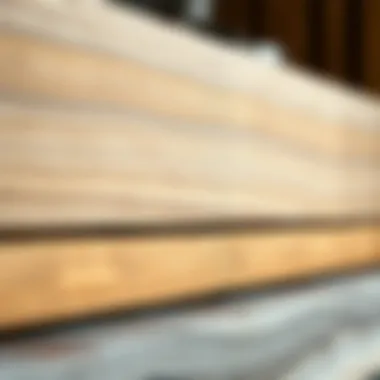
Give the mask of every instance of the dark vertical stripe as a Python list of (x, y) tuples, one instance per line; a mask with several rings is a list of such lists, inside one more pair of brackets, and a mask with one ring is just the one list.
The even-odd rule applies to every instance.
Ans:
[(324, 42), (324, 68), (335, 77), (343, 80), (347, 80), (347, 61), (346, 57), (347, 39), (346, 29), (347, 19), (347, 0), (324, 0), (325, 4), (325, 11), (324, 34), (323, 38)]
[(251, 0), (249, 4), (248, 13), (249, 11), (249, 23), (250, 21), (249, 33), (250, 37), (256, 39), (260, 39), (265, 38), (265, 31), (266, 19), (267, 15), (266, 0)]
[(266, 7), (267, 16), (265, 19), (265, 31), (268, 38), (278, 42), (283, 46), (290, 60), (303, 65), (308, 60), (309, 40), (308, 32), (309, 0), (266, 0)]
[(309, 33), (308, 40), (309, 41), (308, 48), (308, 63), (311, 67), (320, 71), (326, 69), (325, 65), (324, 56), (324, 22), (325, 4), (325, 0), (308, 0), (307, 16), (308, 32)]
[(380, 95), (380, 0), (364, 0), (364, 20), (363, 25), (364, 29), (363, 34), (363, 75), (366, 87), (379, 93)]
[(346, 62), (348, 78), (351, 82), (357, 85), (362, 85), (364, 77), (363, 68), (363, 19), (364, 13), (363, 4), (363, 0), (347, 0), (347, 6), (348, 10), (347, 14), (346, 33)]

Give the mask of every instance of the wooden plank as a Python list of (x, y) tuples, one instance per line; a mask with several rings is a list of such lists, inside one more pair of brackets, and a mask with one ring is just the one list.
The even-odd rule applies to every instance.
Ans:
[[(276, 102), (267, 102), (243, 93), (230, 91), (166, 73), (129, 60), (116, 59), (113, 57), (68, 46), (62, 46), (55, 43), (21, 35), (3, 33), (0, 37), (0, 84), (3, 94), (9, 94), (32, 98), (37, 98), (98, 106), (134, 109), (154, 115), (186, 121), (193, 123), (230, 125), (239, 128), (248, 128), (262, 133), (275, 140), (280, 140), (300, 148), (324, 154), (333, 154), (346, 158), (357, 155), (377, 155), (378, 149), (376, 142), (379, 130), (375, 128), (378, 119), (364, 120), (373, 116), (359, 112), (357, 116), (340, 120), (325, 120), (312, 116), (305, 112), (289, 109)], [(361, 124), (356, 124), (358, 118)]]
[[(283, 70), (267, 67), (251, 59), (237, 50), (219, 43), (205, 36), (199, 37), (192, 32), (177, 26), (175, 34), (169, 25), (132, 9), (126, 10), (101, 2), (90, 2), (92, 6), (84, 7), (79, 1), (74, 4), (60, 1), (32, 0), (5, 0), (0, 3), (1, 10), (0, 25), (4, 28), (11, 28), (70, 42), (116, 53), (172, 71), (190, 76), (208, 83), (212, 82), (235, 88), (248, 90), (261, 96), (281, 96), (284, 103), (294, 103), (298, 107), (306, 101), (311, 106), (313, 98), (294, 97), (294, 89), (283, 85), (306, 86), (309, 91), (325, 95), (330, 101), (332, 96), (338, 96), (343, 103), (349, 100), (362, 104), (363, 95), (320, 77), (304, 73), (298, 68), (287, 67)], [(277, 83), (278, 87), (276, 95), (268, 87), (269, 83)], [(140, 38), (121, 38), (135, 32)], [(321, 104), (315, 104), (315, 110), (318, 114)], [(335, 108), (342, 106), (339, 102), (334, 104)], [(287, 95), (293, 92), (293, 97), (285, 96), (283, 92)], [(155, 49), (160, 45), (160, 51)], [(368, 102), (369, 97), (364, 96)]]
[(1, 299), (0, 328), (6, 328), (43, 322), (124, 307), (133, 307), (213, 292), (217, 290), (286, 280), (364, 266), (378, 265), (380, 257), (379, 226), (368, 225), (326, 228), (306, 230), (278, 230), (256, 232), (190, 235), (163, 237), (76, 238), (41, 241), (24, 241), (2, 242), (0, 246), (0, 291)]
[[(279, 69), (267, 68), (210, 41), (202, 41), (185, 31), (174, 33), (155, 21), (130, 13), (120, 14), (113, 8), (92, 6), (86, 9), (19, 0), (1, 2), (0, 85), (3, 97), (18, 99), (20, 108), (2, 110), (1, 191), (1, 226), (34, 223), (107, 223), (219, 216), (272, 216), (347, 215), (377, 212), (379, 136), (380, 109), (378, 100), (340, 87), (328, 82), (317, 83), (315, 79), (287, 68)], [(137, 43), (135, 38), (115, 43), (132, 31), (143, 39)], [(48, 106), (61, 107), (61, 111), (49, 114)], [(32, 111), (31, 101), (41, 103), (36, 111)], [(105, 116), (112, 111), (124, 116)], [(157, 55), (154, 46), (163, 46)], [(67, 117), (72, 112), (78, 119)], [(96, 109), (96, 117), (88, 117)]]
[[(7, 229), (19, 225), (113, 224), (144, 221), (165, 221), (185, 216), (193, 219), (228, 216), (284, 216), (368, 214), (379, 203), (376, 179), (380, 112), (378, 99), (300, 73), (291, 68), (266, 68), (245, 56), (210, 41), (202, 41), (185, 31), (174, 33), (162, 24), (132, 13), (119, 14), (116, 8), (92, 4), (85, 8), (36, 1), (4, 0), (0, 5), (0, 84), (2, 100), (0, 112), (0, 224)], [(376, 264), (379, 259), (379, 228), (372, 225), (301, 230), (165, 236), (56, 238), (44, 241), (2, 240), (0, 244), (0, 296), (2, 300), (0, 328), (8, 328), (126, 307), (133, 307), (207, 293), (223, 289), (271, 282)], [(132, 34), (142, 38), (120, 38)], [(14, 99), (5, 105), (4, 98)]]
[(3, 102), (0, 107), (0, 229), (33, 225), (46, 226), (57, 225), (148, 222), (164, 222), (170, 220), (190, 220), (196, 218), (239, 217), (278, 217), (345, 216), (380, 212), (378, 198), (380, 185), (375, 167), (335, 162), (269, 142), (251, 131), (241, 131), (227, 127), (184, 125), (142, 116), (120, 113), (105, 113), (93, 110), (71, 110), (34, 104)]
[[(304, 72), (299, 68), (285, 67), (281, 69), (266, 66), (242, 53), (204, 37), (200, 38), (184, 29), (178, 28), (173, 32), (168, 25), (134, 11), (122, 12), (117, 7), (105, 6), (79, 7), (48, 4), (44, 1), (12, 0), (5, 0), (1, 3), (0, 24), (3, 28), (10, 28), (33, 34), (110, 52), (198, 80), (204, 83), (213, 84), (230, 90), (247, 92), (262, 101), (268, 101), (295, 109), (298, 114), (305, 113), (318, 119), (347, 123), (347, 119), (356, 125), (377, 125), (380, 113), (378, 100), (338, 84)], [(140, 38), (123, 38), (132, 33)], [(161, 46), (158, 52), (156, 46)]]

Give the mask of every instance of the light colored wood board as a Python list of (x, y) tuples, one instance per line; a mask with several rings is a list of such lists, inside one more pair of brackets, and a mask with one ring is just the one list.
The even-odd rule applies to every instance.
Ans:
[[(183, 191), (177, 191), (171, 199), (167, 188), (159, 189), (164, 195), (154, 194), (150, 197), (138, 193), (138, 187), (134, 186), (119, 197), (93, 194), (68, 195), (56, 194), (50, 198), (47, 192), (30, 192), (29, 196), (9, 197), (4, 199), (8, 202), (2, 203), (0, 209), (3, 215), (0, 226), (3, 229), (20, 229), (33, 227), (48, 228), (55, 226), (62, 227), (84, 225), (109, 226), (120, 225), (133, 223), (142, 224), (151, 223), (162, 224), (174, 222), (195, 221), (222, 219), (281, 219), (320, 218), (332, 217), (339, 218), (350, 218), (379, 213), (378, 206), (375, 210), (371, 205), (379, 203), (379, 198), (371, 199), (371, 204), (366, 203), (359, 208), (348, 205), (346, 209), (337, 207), (336, 202), (332, 201), (323, 205), (308, 205), (276, 203), (267, 198), (250, 197), (249, 201), (238, 199), (234, 201), (210, 193), (192, 192), (190, 201), (183, 198), (189, 194)], [(193, 199), (196, 193), (203, 200)], [(144, 186), (141, 192), (149, 193)]]
[(253, 130), (261, 133), (269, 138), (287, 143), (300, 149), (315, 151), (319, 154), (334, 154), (341, 158), (361, 157), (367, 160), (378, 156), (379, 128), (371, 128), (367, 126), (355, 126), (347, 114), (345, 121), (327, 121), (284, 107), (277, 102), (268, 102), (240, 92), (223, 89), (157, 70), (130, 60), (119, 59), (104, 54), (87, 51), (66, 45), (61, 45), (34, 37), (3, 33), (0, 37), (0, 87), (3, 93), (33, 98), (38, 98), (107, 107), (118, 107), (138, 110), (154, 115), (170, 118), (178, 122), (184, 121), (201, 124), (217, 124), (228, 125), (245, 130)]
[(125, 307), (133, 307), (156, 303), (248, 285), (263, 284), (378, 264), (380, 259), (379, 228), (374, 226), (353, 226), (300, 231), (294, 230), (280, 231), (187, 236), (119, 238), (84, 238), (27, 242), (3, 242), (0, 246), (0, 291), (1, 299), (0, 328), (7, 328)]
[(99, 2), (91, 2), (84, 7), (82, 2), (70, 2), (38, 0), (3, 0), (1, 4), (0, 23), (2, 27), (16, 29), (35, 34), (108, 51), (158, 67), (209, 83), (240, 91), (244, 90), (263, 99), (275, 101), (287, 106), (293, 107), (299, 112), (304, 111), (316, 117), (339, 120), (344, 119), (356, 120), (360, 125), (378, 123), (379, 113), (379, 100), (320, 77), (303, 71), (298, 67), (273, 68), (256, 61), (245, 53), (226, 45), (218, 43), (204, 35), (200, 36), (177, 25), (170, 25), (132, 9), (120, 8), (109, 3)]
[(254, 218), (263, 216), (302, 217), (317, 215), (338, 216), (378, 212), (379, 178), (375, 175), (380, 171), (375, 167), (327, 161), (319, 157), (291, 150), (269, 142), (252, 132), (212, 126), (180, 125), (134, 115), (71, 110), (21, 103), (1, 102), (0, 108), (0, 224), (2, 228), (34, 224), (43, 225), (55, 224), (145, 222), (229, 216)]
[[(188, 176), (182, 185), (177, 177), (183, 178), (183, 164), (194, 154), (168, 156), (172, 162), (180, 163), (171, 173), (150, 171), (163, 161), (151, 162), (145, 166), (146, 177), (141, 176), (141, 164), (136, 173), (126, 172), (123, 177), (105, 176), (101, 171), (87, 172), (83, 179), (83, 166), (92, 169), (96, 161), (102, 170), (115, 172), (116, 160), (111, 160), (112, 154), (107, 154), (107, 161), (97, 162), (95, 156), (110, 151), (105, 141), (93, 148), (80, 152), (77, 145), (68, 145), (55, 156), (43, 155), (43, 149), (36, 156), (36, 149), (41, 141), (30, 145), (26, 140), (12, 152), (9, 136), (3, 135), (3, 203), (2, 216), (12, 215), (14, 223), (48, 220), (57, 222), (80, 221), (123, 222), (126, 214), (140, 220), (154, 216), (167, 218), (181, 216), (196, 217), (239, 215), (275, 215), (299, 216), (312, 213), (329, 214), (368, 212), (377, 204), (377, 189), (373, 190), (371, 177), (365, 168), (357, 168), (358, 175), (335, 166), (337, 160), (341, 164), (351, 156), (376, 167), (378, 149), (377, 102), (368, 98), (363, 102), (358, 94), (343, 94), (329, 88), (325, 95), (320, 86), (311, 85), (312, 79), (301, 83), (296, 89), (306, 91), (305, 99), (322, 93), (324, 101), (333, 101), (334, 109), (341, 109), (339, 101), (355, 110), (353, 115), (347, 107), (346, 114), (323, 112), (323, 118), (317, 117), (311, 112), (282, 105), (284, 99), (269, 98), (242, 87), (242, 69), (247, 60), (209, 43), (204, 44), (183, 32), (178, 39), (172, 31), (160, 32), (159, 25), (138, 17), (132, 13), (118, 16), (107, 8), (87, 18), (88, 9), (35, 6), (38, 2), (21, 2), (3, 2), (6, 20), (2, 25), (5, 29), (14, 27), (29, 31), (35, 28), (33, 15), (57, 15), (55, 22), (46, 28), (55, 41), (9, 33), (2, 34), (3, 71), (2, 92), (45, 97), (51, 99), (106, 105), (117, 105), (167, 117), (173, 125), (194, 122), (200, 128), (208, 128), (210, 124), (220, 124), (218, 133), (227, 126), (232, 126), (241, 133), (250, 131), (270, 137), (290, 151), (293, 145), (308, 152), (312, 147), (321, 154), (328, 152), (337, 154), (330, 167), (311, 165), (305, 161), (294, 163), (289, 156), (278, 154), (266, 146), (263, 150), (256, 141), (255, 155), (249, 152), (255, 145), (226, 144), (224, 149), (229, 152), (227, 170), (219, 159), (223, 143), (211, 154), (211, 145), (204, 145), (202, 157), (217, 172), (217, 167), (222, 168), (218, 181), (228, 172), (217, 195), (212, 184), (206, 186), (195, 183), (195, 176)], [(79, 47), (57, 44), (59, 32), (62, 40), (69, 41), (66, 26), (74, 23), (84, 35), (108, 20), (119, 25), (114, 34), (129, 31), (134, 24), (150, 42), (154, 35), (173, 43), (170, 48), (179, 47), (181, 42), (198, 49), (200, 62), (210, 53), (235, 65), (238, 76), (230, 83), (204, 79), (204, 83), (196, 82), (194, 72), (182, 71), (182, 77), (157, 69), (160, 65), (150, 57), (138, 56), (130, 42), (125, 42), (131, 60), (85, 49)], [(235, 165), (245, 160), (247, 169), (255, 159), (265, 161), (265, 173), (261, 170), (259, 184), (255, 172), (245, 171), (236, 179)], [(47, 172), (49, 165), (72, 157), (72, 165), (67, 171)], [(260, 179), (277, 169), (276, 177), (283, 171), (291, 184), (300, 184), (299, 189), (278, 182), (270, 177)], [(345, 190), (346, 186), (362, 189), (354, 202)], [(279, 71), (280, 87), (293, 76)], [(243, 189), (246, 177), (255, 180), (254, 195), (250, 186)], [(328, 200), (320, 196), (319, 190), (334, 189)], [(145, 146), (146, 158), (152, 154), (146, 145), (149, 140), (142, 137), (138, 141)], [(174, 66), (164, 66), (176, 73), (177, 60), (173, 57), (165, 63), (176, 62)], [(154, 176), (164, 175), (165, 184), (155, 182)], [(173, 147), (160, 143), (161, 151), (173, 151)], [(195, 174), (203, 178), (211, 173), (204, 170)], [(103, 47), (113, 39), (110, 33), (106, 35)], [(279, 200), (276, 187), (281, 188), (282, 194)], [(60, 146), (52, 144), (48, 147), (53, 151)], [(26, 160), (36, 166), (23, 166)], [(66, 155), (67, 151), (74, 150), (77, 154)], [(187, 152), (195, 147), (187, 143)], [(88, 153), (87, 164), (82, 156)], [(153, 129), (148, 133), (152, 139)], [(197, 139), (197, 148), (202, 143)], [(271, 73), (272, 80), (277, 76)]]
[[(296, 108), (298, 112), (305, 111), (317, 117), (355, 120), (360, 125), (378, 123), (379, 111), (378, 99), (371, 98), (330, 81), (301, 72), (300, 68), (292, 68), (274, 69), (253, 61), (247, 56), (230, 47), (219, 45), (203, 36), (200, 38), (178, 27), (174, 29), (161, 22), (132, 10), (128, 12), (111, 6), (94, 6), (88, 7), (62, 6), (62, 2), (54, 6), (47, 6), (44, 1), (14, 0), (3, 2), (4, 18), (8, 25), (73, 42), (78, 42), (119, 53), (144, 62), (222, 86), (239, 90), (245, 90), (264, 99), (269, 99)], [(133, 38), (124, 39), (120, 36), (129, 36), (133, 32)]]

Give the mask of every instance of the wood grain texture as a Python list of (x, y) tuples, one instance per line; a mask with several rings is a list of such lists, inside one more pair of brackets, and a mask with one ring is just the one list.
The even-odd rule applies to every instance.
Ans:
[[(288, 99), (284, 95), (282, 101), (294, 103), (298, 106), (304, 102), (312, 102), (313, 98), (295, 97), (293, 89), (283, 88), (283, 84), (304, 85), (311, 91), (320, 91), (326, 96), (337, 96), (344, 101), (355, 98), (360, 94), (345, 87), (319, 77), (300, 71), (300, 68), (285, 67), (284, 70), (273, 69), (252, 60), (237, 50), (214, 41), (206, 36), (200, 37), (177, 25), (174, 31), (171, 25), (131, 9), (119, 8), (109, 3), (104, 4), (100, 1), (89, 2), (89, 6), (83, 6), (83, 1), (74, 2), (39, 0), (3, 0), (0, 5), (2, 10), (0, 22), (3, 27), (15, 29), (81, 45), (91, 46), (126, 56), (172, 71), (188, 75), (206, 82), (212, 82), (249, 90), (262, 96), (277, 96), (267, 86), (277, 80), (282, 95), (282, 90), (289, 95), (293, 92), (292, 98)], [(137, 34), (139, 39), (128, 37)], [(320, 105), (314, 104), (317, 113)], [(294, 0), (300, 3), (304, 0)], [(359, 104), (361, 100), (354, 100)]]
[(306, 73), (297, 67), (272, 68), (255, 61), (251, 57), (228, 46), (222, 45), (203, 36), (201, 38), (182, 28), (173, 29), (166, 24), (132, 10), (125, 12), (116, 7), (95, 5), (87, 8), (72, 6), (63, 6), (60, 1), (54, 6), (41, 0), (5, 0), (1, 3), (0, 24), (5, 30), (10, 28), (56, 40), (109, 52), (189, 77), (205, 83), (217, 85), (231, 90), (244, 91), (257, 96), (262, 100), (269, 100), (296, 109), (298, 113), (306, 111), (315, 117), (324, 119), (347, 120), (361, 124), (360, 116), (378, 125), (379, 114), (378, 100), (320, 77)]
[[(152, 115), (196, 123), (229, 125), (238, 128), (255, 130), (275, 140), (280, 139), (299, 148), (346, 157), (358, 155), (377, 155), (378, 147), (373, 141), (377, 141), (379, 130), (375, 128), (374, 120), (367, 126), (368, 120), (363, 120), (363, 124), (355, 126), (355, 119), (346, 118), (339, 121), (333, 120), (324, 120), (309, 115), (301, 110), (291, 110), (276, 102), (264, 101), (243, 93), (219, 88), (166, 73), (129, 60), (116, 59), (110, 56), (94, 52), (88, 52), (69, 46), (65, 46), (31, 37), (4, 33), (0, 37), (0, 86), (2, 93), (41, 99), (108, 107), (119, 107), (147, 112)], [(364, 118), (365, 115), (359, 112), (358, 116)]]
[(121, 13), (117, 8), (92, 4), (85, 8), (50, 2), (17, 0), (0, 3), (0, 86), (2, 98), (14, 99), (16, 106), (1, 108), (0, 196), (1, 225), (37, 224), (108, 223), (185, 218), (239, 216), (258, 217), (262, 216), (349, 215), (377, 213), (378, 197), (379, 116), (380, 112), (378, 99), (296, 72), (290, 68), (267, 68), (236, 51), (196, 37), (183, 30), (175, 32), (163, 24), (132, 12)]
[[(254, 62), (243, 54), (193, 36), (184, 30), (175, 32), (163, 24), (132, 12), (119, 13), (118, 9), (98, 3), (66, 7), (62, 2), (5, 0), (0, 3), (0, 223), (1, 227), (106, 224), (116, 224), (232, 216), (330, 216), (367, 215), (378, 210), (378, 143), (380, 112), (378, 99), (305, 74), (289, 67), (273, 69)], [(171, 236), (68, 238), (0, 242), (0, 328), (45, 322), (108, 310), (162, 302), (224, 289), (271, 282), (376, 264), (379, 260), (379, 227), (372, 226), (320, 229)]]
[(251, 131), (240, 131), (233, 128), (182, 124), (131, 114), (76, 110), (23, 103), (2, 102), (0, 106), (0, 228), (34, 225), (44, 226), (57, 225), (145, 222), (223, 217), (299, 217), (363, 215), (380, 212), (378, 170), (374, 167), (325, 159), (269, 142)]
[[(197, 37), (183, 30), (173, 31), (166, 25), (133, 12), (121, 12), (116, 8), (94, 5), (84, 10), (80, 7), (64, 6), (60, 3), (48, 6), (46, 2), (17, 0), (3, 2), (0, 23), (5, 30), (14, 29), (50, 38), (51, 42), (21, 35), (4, 33), (1, 42), (2, 71), (1, 86), (5, 92), (20, 93), (24, 96), (36, 96), (75, 102), (93, 102), (98, 106), (102, 105), (143, 108), (147, 112), (204, 123), (223, 123), (242, 128), (253, 128), (273, 139), (282, 139), (310, 150), (324, 150), (348, 156), (354, 151), (370, 157), (378, 151), (376, 144), (380, 115), (379, 100), (291, 68), (270, 68), (252, 60), (237, 51)], [(78, 46), (74, 47), (57, 45), (59, 40)], [(121, 36), (130, 36), (132, 32), (140, 38), (126, 38), (121, 43)], [(90, 47), (104, 52), (90, 52), (85, 49)], [(152, 70), (152, 66), (166, 71)], [(368, 128), (373, 131), (367, 135)], [(60, 76), (54, 75), (59, 70)]]
[(28, 242), (1, 242), (0, 247), (0, 291), (1, 299), (0, 328), (7, 328), (93, 313), (123, 307), (133, 307), (202, 294), (218, 290), (256, 284), (262, 284), (371, 265), (377, 265), (380, 259), (379, 228), (374, 226), (352, 226), (335, 228), (298, 231), (273, 231), (258, 233), (229, 233), (210, 235), (126, 238), (84, 238)]

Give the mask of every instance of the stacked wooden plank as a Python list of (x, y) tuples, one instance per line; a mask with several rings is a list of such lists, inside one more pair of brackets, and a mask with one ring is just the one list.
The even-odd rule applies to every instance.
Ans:
[(133, 11), (125, 12), (101, 3), (69, 5), (61, 1), (4, 0), (0, 4), (0, 225), (4, 231), (40, 228), (63, 228), (206, 222), (217, 219), (240, 219), (359, 218), (366, 223), (334, 226), (330, 228), (289, 229), (212, 235), (137, 238), (86, 238), (25, 241), (4, 239), (0, 247), (0, 293), (7, 311), (0, 314), (0, 325), (21, 324), (128, 305), (133, 305), (245, 284), (312, 274), (327, 270), (373, 264), (379, 260), (378, 227), (368, 220), (379, 212), (379, 167), (380, 103), (377, 99), (302, 72), (299, 68), (266, 66), (244, 54), (183, 30), (170, 27)]

